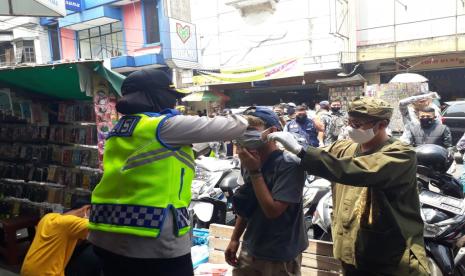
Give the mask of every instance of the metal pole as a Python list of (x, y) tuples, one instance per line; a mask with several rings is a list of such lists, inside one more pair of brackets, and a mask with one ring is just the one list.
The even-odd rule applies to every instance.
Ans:
[(13, 13), (12, 0), (8, 0), (9, 10), (10, 15), (13, 15)]
[(397, 44), (396, 27), (396, 0), (394, 0), (393, 3), (394, 7), (393, 8), (393, 12), (394, 16), (393, 21), (393, 26), (394, 46), (394, 60), (396, 64), (396, 73), (398, 69), (397, 62)]

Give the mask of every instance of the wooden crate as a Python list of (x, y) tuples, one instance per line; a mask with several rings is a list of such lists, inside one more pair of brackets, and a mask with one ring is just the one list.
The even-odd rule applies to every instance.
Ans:
[[(332, 276), (341, 275), (342, 271), (341, 266), (339, 261), (333, 258), (332, 243), (310, 239), (308, 248), (303, 252), (302, 259), (302, 268), (301, 266), (302, 275), (315, 276)], [(233, 227), (224, 225), (215, 224), (211, 224), (209, 229), (210, 233), (209, 242), (209, 263), (225, 263), (224, 252), (228, 245), (233, 231)]]

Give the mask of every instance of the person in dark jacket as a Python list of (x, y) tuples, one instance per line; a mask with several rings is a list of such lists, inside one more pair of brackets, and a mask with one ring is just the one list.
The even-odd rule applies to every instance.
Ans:
[(303, 106), (298, 106), (296, 109), (296, 118), (293, 120), (287, 123), (284, 129), (285, 132), (289, 132), (294, 134), (295, 136), (300, 137), (305, 139), (305, 144), (317, 147), (319, 146), (318, 136), (318, 131), (322, 131), (321, 125), (314, 120), (308, 118), (306, 108)]
[(406, 143), (413, 146), (418, 146), (424, 144), (435, 144), (441, 146), (445, 148), (452, 148), (452, 138), (450, 129), (445, 125), (441, 124), (437, 122), (434, 109), (430, 107), (427, 107), (419, 111), (418, 117), (421, 124), (416, 124), (410, 123), (406, 129), (403, 135), (401, 140)]

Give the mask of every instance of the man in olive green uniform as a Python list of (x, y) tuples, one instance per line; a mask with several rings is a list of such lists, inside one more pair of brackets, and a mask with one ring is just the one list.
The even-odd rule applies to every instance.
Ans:
[(427, 275), (429, 270), (424, 248), (423, 233), (423, 223), (420, 213), (419, 197), (416, 182), (416, 157), (414, 151), (397, 140), (389, 137), (386, 132), (393, 109), (384, 101), (372, 98), (361, 98), (353, 101), (349, 106), (349, 135), (351, 139), (338, 141), (323, 149), (311, 147), (304, 149), (290, 136), (285, 133), (277, 132), (268, 135), (268, 140), (280, 141), (284, 147), (301, 158), (301, 163), (310, 174), (321, 176), (333, 182), (333, 215), (332, 232), (334, 243), (334, 256), (342, 262), (344, 275)]

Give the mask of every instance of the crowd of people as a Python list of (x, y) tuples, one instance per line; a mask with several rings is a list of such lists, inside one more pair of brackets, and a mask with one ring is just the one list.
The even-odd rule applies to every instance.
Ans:
[[(301, 275), (302, 252), (309, 246), (303, 219), (302, 196), (306, 173), (319, 176), (332, 181), (333, 207), (332, 229), (335, 257), (341, 261), (344, 275), (427, 275), (429, 271), (423, 240), (423, 229), (416, 177), (416, 157), (412, 146), (431, 143), (453, 150), (465, 151), (465, 135), (454, 148), (449, 128), (441, 123), (440, 114), (432, 101), (439, 96), (435, 93), (417, 95), (403, 100), (399, 104), (406, 128), (401, 139), (394, 138), (388, 128), (394, 108), (382, 100), (363, 96), (349, 103), (347, 111), (343, 111), (341, 99), (320, 102), (318, 110), (310, 111), (306, 105), (278, 104), (271, 109), (258, 106), (247, 108), (241, 115), (207, 116), (201, 112), (196, 116), (185, 116), (173, 109), (181, 94), (172, 88), (171, 79), (161, 70), (147, 69), (130, 74), (125, 80), (116, 109), (123, 115), (107, 137), (103, 159), (104, 173), (102, 180), (93, 191), (90, 205), (64, 215), (50, 214), (42, 219), (32, 246), (23, 264), (23, 275), (64, 275), (78, 240), (85, 240), (92, 246), (104, 275), (193, 275), (188, 207), (191, 199), (190, 186), (196, 172), (192, 144), (234, 140), (236, 152), (241, 161), (243, 184), (236, 192), (233, 199), (237, 218), (233, 234), (225, 253), (225, 261), (233, 267), (233, 275)], [(241, 235), (244, 241), (239, 252)]]

